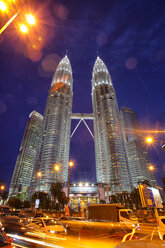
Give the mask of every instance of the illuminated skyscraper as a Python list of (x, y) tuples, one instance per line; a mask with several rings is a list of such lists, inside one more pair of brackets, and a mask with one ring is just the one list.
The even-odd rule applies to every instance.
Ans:
[[(69, 149), (70, 145), (70, 130), (71, 122), (72, 100), (72, 86), (73, 82), (72, 77), (72, 71), (70, 63), (66, 55), (59, 64), (53, 77), (51, 86), (49, 92), (44, 114), (43, 125), (43, 135), (40, 155), (39, 168), (42, 174), (40, 186), (40, 190), (43, 191), (49, 192), (52, 183), (58, 181), (63, 182), (67, 182), (68, 176)], [(59, 164), (59, 170), (55, 172), (55, 164)]]
[(98, 56), (94, 66), (92, 76), (92, 94), (94, 117), (94, 127), (95, 143), (96, 165), (96, 173), (97, 183), (103, 183), (108, 185), (112, 193), (114, 193), (131, 190), (130, 186), (129, 173), (127, 165), (125, 152), (124, 145), (124, 138), (121, 124), (119, 114), (118, 106), (115, 91), (113, 87), (111, 78), (108, 71), (107, 67)]
[(131, 177), (132, 185), (133, 187), (137, 187), (139, 182), (146, 180), (152, 185), (155, 186), (156, 184), (156, 180), (154, 176), (154, 173), (149, 171), (148, 167), (151, 163), (145, 146), (141, 136), (141, 129), (139, 121), (136, 112), (126, 107), (122, 107), (120, 112), (123, 125), (125, 133), (125, 138), (126, 152), (129, 169)]
[(29, 118), (22, 141), (17, 159), (15, 167), (10, 186), (9, 191), (9, 198), (13, 196), (19, 195), (19, 197), (23, 199), (27, 199), (28, 195), (27, 194), (29, 185), (30, 186), (33, 174), (33, 171), (37, 161), (40, 145), (40, 139), (42, 127), (43, 116), (34, 110), (29, 116)]

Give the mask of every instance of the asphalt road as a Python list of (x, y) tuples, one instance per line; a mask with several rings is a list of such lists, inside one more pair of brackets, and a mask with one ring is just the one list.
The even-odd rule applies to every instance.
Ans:
[(108, 248), (112, 248), (116, 245), (122, 242), (120, 241), (122, 240), (120, 236), (114, 236), (105, 234), (101, 234), (93, 236), (88, 237), (86, 236), (81, 237), (76, 235), (68, 235), (65, 237), (52, 237), (42, 238), (32, 237), (31, 235), (27, 235), (21, 236), (22, 235), (9, 234), (9, 236), (13, 238), (13, 244), (18, 247), (24, 248), (29, 247), (33, 247), (35, 248), (42, 247), (69, 248), (74, 248), (72, 247), (79, 248), (102, 248), (100, 247)]
[[(61, 236), (59, 235), (48, 235), (40, 233), (35, 233), (29, 232), (25, 235), (8, 234), (13, 238), (13, 244), (18, 247), (23, 248), (29, 247), (40, 248), (44, 247), (67, 248), (107, 248), (114, 248), (118, 244), (122, 242), (123, 237), (129, 233), (130, 233), (130, 228), (128, 229), (125, 228), (125, 224), (124, 226), (118, 223), (114, 224), (110, 223), (83, 223), (73, 222), (69, 225), (71, 228), (69, 234)], [(152, 233), (154, 226), (152, 225), (140, 224), (137, 237), (135, 233), (135, 238), (139, 239), (139, 234), (144, 234), (144, 236), (148, 236)]]

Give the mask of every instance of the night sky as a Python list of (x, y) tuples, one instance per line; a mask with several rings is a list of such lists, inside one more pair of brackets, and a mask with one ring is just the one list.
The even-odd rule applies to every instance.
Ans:
[[(29, 114), (34, 110), (43, 114), (52, 77), (58, 63), (67, 53), (70, 60), (73, 72), (73, 113), (92, 113), (91, 85), (92, 71), (94, 63), (98, 54), (108, 67), (117, 96), (119, 107), (126, 106), (137, 112), (143, 129), (148, 130), (164, 130), (165, 116), (165, 85), (164, 81), (165, 61), (165, 43), (164, 26), (165, 0), (106, 0), (80, 1), (76, 0), (52, 1), (37, 1), (33, 0), (24, 4), (21, 12), (0, 37), (0, 158), (0, 179), (8, 186), (10, 182), (21, 142), (28, 119)], [(71, 174), (71, 180), (75, 182), (80, 180), (85, 181), (96, 182), (95, 165), (94, 142), (84, 124), (82, 122), (80, 127), (74, 135), (71, 141), (70, 158), (76, 162)], [(165, 176), (165, 156), (161, 150), (161, 146), (165, 139), (164, 133), (154, 135), (156, 142), (149, 150), (151, 161), (155, 165), (158, 182), (161, 185), (161, 177)], [(31, 9), (35, 15), (37, 20), (36, 26), (32, 27), (28, 34), (21, 34), (18, 29), (18, 25), (23, 21), (25, 10)], [(0, 27), (12, 16), (0, 13)], [(78, 122), (72, 121), (72, 131)], [(12, 15), (17, 11), (12, 8)], [(89, 124), (92, 130), (92, 120)]]

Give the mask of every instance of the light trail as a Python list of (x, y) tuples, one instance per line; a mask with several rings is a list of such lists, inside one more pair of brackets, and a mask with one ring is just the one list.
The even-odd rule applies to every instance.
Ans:
[(45, 233), (38, 233), (28, 232), (25, 234), (33, 236), (40, 238), (49, 238), (57, 240), (68, 240), (65, 238), (63, 238), (55, 236), (51, 235), (53, 236), (48, 235)]
[(22, 240), (28, 242), (37, 244), (49, 247), (58, 248), (65, 248), (63, 246), (59, 246), (54, 244), (42, 241), (40, 241), (33, 239), (28, 238), (21, 236), (10, 234), (6, 234), (9, 236), (13, 238), (14, 239)]
[(19, 247), (22, 248), (29, 248), (26, 246), (19, 245), (13, 242), (12, 241), (12, 245), (14, 245), (19, 248)]
[(9, 20), (0, 30), (0, 34), (2, 34), (2, 33), (10, 24), (17, 16), (19, 14), (20, 10), (10, 19)]
[(128, 133), (130, 132), (131, 134), (132, 132), (137, 133), (165, 133), (165, 130), (144, 130), (132, 129), (127, 128), (125, 129), (127, 134)]

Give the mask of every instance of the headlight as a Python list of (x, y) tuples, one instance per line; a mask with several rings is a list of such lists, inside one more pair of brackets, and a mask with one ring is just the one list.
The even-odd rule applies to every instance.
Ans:
[(55, 232), (56, 231), (50, 230), (49, 231), (49, 232), (54, 234)]

